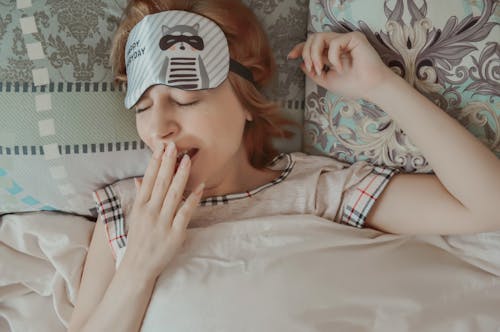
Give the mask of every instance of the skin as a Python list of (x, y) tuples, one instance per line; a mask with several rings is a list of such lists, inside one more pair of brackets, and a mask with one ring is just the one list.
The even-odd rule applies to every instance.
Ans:
[(193, 147), (200, 149), (194, 159), (190, 175), (185, 189), (191, 191), (203, 181), (206, 185), (203, 196), (213, 196), (250, 190), (271, 180), (280, 173), (265, 169), (261, 170), (255, 168), (250, 164), (242, 140), (245, 122), (252, 121), (252, 114), (242, 107), (234, 92), (230, 83), (227, 79), (216, 89), (196, 91), (186, 91), (161, 85), (152, 86), (147, 90), (135, 106), (137, 112), (136, 121), (138, 133), (145, 143), (153, 150), (169, 143), (174, 143), (179, 152)]
[[(161, 85), (153, 86), (146, 91), (136, 105), (136, 120), (138, 132), (141, 138), (154, 152), (143, 179), (136, 182), (137, 196), (129, 217), (130, 227), (128, 232), (126, 253), (118, 269), (114, 272), (114, 260), (108, 247), (104, 222), (98, 218), (85, 264), (78, 298), (68, 331), (135, 331), (139, 329), (158, 275), (164, 270), (184, 241), (188, 224), (192, 214), (202, 197), (252, 190), (274, 179), (281, 172), (256, 169), (249, 163), (242, 139), (245, 122), (253, 120), (251, 114), (241, 106), (228, 80), (218, 87), (209, 91), (188, 92)], [(194, 147), (200, 149), (192, 161), (186, 156), (176, 172), (177, 152)], [(182, 203), (182, 195), (188, 195), (186, 200)]]
[[(141, 137), (155, 152), (142, 181), (137, 182), (137, 198), (132, 208), (126, 253), (118, 269), (114, 271), (114, 261), (105, 237), (105, 226), (102, 220), (97, 221), (84, 269), (79, 295), (68, 331), (139, 331), (158, 275), (164, 270), (184, 241), (189, 220), (201, 197), (252, 189), (272, 179), (277, 174), (253, 169), (246, 159), (241, 140), (245, 121), (251, 120), (251, 114), (242, 108), (236, 99), (228, 82), (209, 92), (182, 92), (162, 86), (156, 86), (148, 90), (137, 105), (139, 109), (148, 108), (137, 115), (137, 126)], [(500, 200), (500, 161), (464, 128), (387, 68), (362, 34), (355, 32), (346, 34), (326, 33), (313, 34), (291, 51), (288, 58), (303, 58), (302, 68), (308, 77), (329, 90), (351, 98), (363, 98), (376, 104), (390, 114), (421, 150), (432, 165), (436, 175), (421, 174), (417, 175), (399, 174), (392, 179), (371, 210), (366, 222), (370, 226), (386, 232), (406, 234), (458, 234), (480, 232), (500, 229), (500, 220), (496, 206)], [(173, 144), (165, 152), (165, 144), (174, 142), (181, 149), (193, 146), (200, 147), (200, 154), (191, 162), (187, 158), (184, 166), (174, 173), (177, 150)], [(191, 192), (185, 202), (180, 199), (186, 190)], [(178, 104), (188, 104), (197, 99), (200, 103), (186, 107)], [(325, 63), (331, 68), (328, 72), (321, 70)]]
[[(433, 168), (435, 175), (423, 174), (399, 174), (392, 179), (369, 213), (366, 222), (369, 226), (389, 233), (410, 234), (461, 234), (500, 230), (500, 219), (496, 207), (500, 199), (500, 160), (461, 125), (385, 66), (364, 35), (358, 32), (344, 34), (330, 33), (317, 33), (310, 36), (307, 41), (296, 46), (289, 54), (289, 58), (303, 57), (304, 61), (301, 67), (307, 76), (326, 89), (350, 98), (362, 98), (376, 104), (391, 116), (421, 150)], [(329, 71), (321, 71), (325, 64), (331, 67)]]

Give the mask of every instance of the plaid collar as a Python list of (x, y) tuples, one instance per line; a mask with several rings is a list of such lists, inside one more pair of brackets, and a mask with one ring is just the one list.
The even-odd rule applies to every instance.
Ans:
[(271, 181), (250, 191), (239, 193), (217, 196), (209, 197), (202, 200), (199, 205), (202, 206), (208, 206), (223, 205), (227, 204), (231, 201), (252, 197), (261, 191), (265, 189), (275, 185), (281, 182), (289, 175), (292, 170), (295, 163), (292, 159), (291, 155), (286, 153), (282, 153), (277, 156), (268, 164), (267, 168), (274, 169), (280, 162), (284, 161), (286, 162), (285, 166), (281, 171), (281, 173), (278, 177)]

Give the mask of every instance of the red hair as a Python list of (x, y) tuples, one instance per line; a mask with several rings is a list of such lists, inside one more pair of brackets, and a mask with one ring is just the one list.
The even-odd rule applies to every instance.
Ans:
[[(111, 62), (116, 83), (123, 83), (127, 81), (125, 62), (125, 47), (129, 33), (132, 29), (144, 16), (168, 10), (182, 10), (192, 12), (206, 17), (217, 23), (224, 33), (227, 39), (231, 58), (237, 61), (251, 70), (256, 85), (261, 87), (268, 83), (274, 74), (276, 65), (267, 37), (257, 18), (251, 10), (238, 0), (165, 0), (159, 1), (149, 0), (132, 0), (128, 4), (124, 12), (114, 38), (111, 53)], [(272, 138), (287, 138), (294, 136), (292, 132), (284, 129), (283, 125), (298, 125), (281, 115), (278, 104), (270, 101), (250, 82), (236, 74), (229, 72), (229, 80), (240, 103), (252, 114), (253, 121), (246, 123), (243, 140), (250, 163), (255, 167), (262, 168), (278, 154), (272, 144)]]

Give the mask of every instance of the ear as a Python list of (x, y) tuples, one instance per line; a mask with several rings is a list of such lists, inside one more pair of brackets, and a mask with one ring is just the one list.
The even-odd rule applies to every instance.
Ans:
[(192, 27), (196, 32), (198, 32), (199, 28), (199, 23), (197, 23), (193, 26)]
[(253, 120), (253, 116), (250, 111), (249, 111), (245, 109), (244, 111), (245, 113), (245, 117), (247, 121), (252, 122)]

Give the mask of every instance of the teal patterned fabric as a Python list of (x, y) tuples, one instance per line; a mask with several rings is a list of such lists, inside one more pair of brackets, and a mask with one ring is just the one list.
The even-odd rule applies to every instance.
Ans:
[(19, 8), (16, 1), (0, 2), (0, 175), (0, 213), (43, 210), (59, 210), (90, 215), (91, 201), (87, 197), (90, 189), (108, 179), (113, 180), (118, 176), (137, 176), (145, 165), (139, 162), (118, 164), (118, 161), (146, 158), (147, 152), (135, 131), (133, 114), (122, 112), (122, 88), (113, 84), (108, 57), (112, 33), (116, 29), (119, 15), (124, 4), (115, 2), (107, 4), (101, 1), (37, 1), (25, 8)]
[[(431, 0), (310, 0), (310, 31), (325, 31), (346, 32), (358, 30), (363, 32), (390, 68), (467, 128), (500, 157), (500, 7), (495, 0), (451, 0), (447, 1)], [(360, 100), (349, 100), (326, 91), (307, 79), (306, 84), (306, 100), (304, 150), (309, 153), (329, 155), (352, 163), (358, 160), (368, 160), (376, 164), (394, 167), (406, 172), (427, 172), (432, 171), (425, 158), (387, 114), (373, 104)]]
[[(0, 1), (0, 213), (46, 210), (57, 210), (90, 216), (95, 214), (92, 191), (123, 178), (142, 175), (151, 154), (136, 134), (134, 113), (125, 111), (123, 105), (124, 87), (114, 85), (109, 60), (111, 40), (127, 1), (91, 0), (86, 1), (68, 0), (42, 0), (38, 1)], [(269, 97), (280, 102), (287, 117), (302, 123), (304, 104), (304, 77), (297, 67), (286, 61), (286, 55), (292, 46), (306, 37), (308, 4), (302, 0), (291, 1), (277, 0), (245, 0), (247, 4), (254, 10), (268, 32), (277, 59), (278, 75), (265, 92)], [(279, 149), (286, 152), (301, 150), (303, 136), (298, 131), (295, 140), (275, 142)]]

